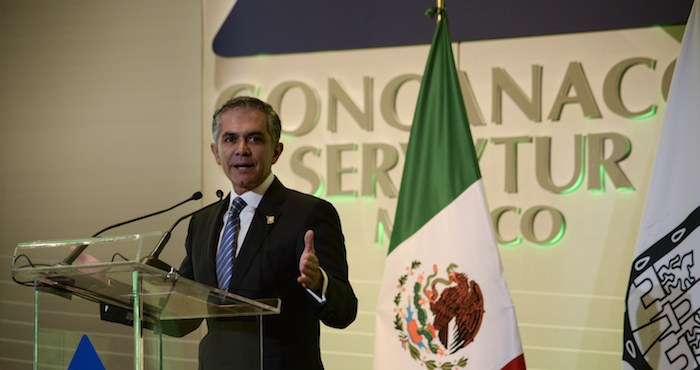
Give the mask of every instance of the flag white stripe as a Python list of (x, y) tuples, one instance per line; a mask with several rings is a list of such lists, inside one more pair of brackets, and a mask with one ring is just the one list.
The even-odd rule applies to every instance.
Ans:
[[(395, 369), (418, 368), (418, 362), (412, 360), (398, 339), (399, 332), (393, 329), (393, 320), (396, 307), (392, 299), (398, 292), (398, 279), (414, 261), (421, 261), (426, 270), (435, 263), (443, 268), (454, 262), (458, 265), (457, 271), (465, 273), (469, 279), (478, 282), (484, 296), (484, 320), (474, 342), (466, 347), (464, 354), (469, 358), (468, 368), (484, 370), (500, 369), (522, 353), (512, 302), (508, 293), (481, 181), (478, 180), (414, 234), (395, 249), (387, 258), (384, 274), (385, 278), (381, 288), (377, 319), (377, 327), (385, 330), (378, 330), (375, 340), (385, 344), (381, 350), (388, 352), (375, 357), (375, 369)], [(444, 360), (452, 358), (447, 356)]]

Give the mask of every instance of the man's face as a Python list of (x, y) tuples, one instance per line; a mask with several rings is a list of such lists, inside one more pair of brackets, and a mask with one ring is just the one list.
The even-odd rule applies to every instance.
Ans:
[(236, 193), (241, 194), (254, 188), (263, 182), (271, 172), (271, 167), (278, 159), (284, 147), (281, 143), (274, 143), (267, 127), (266, 115), (261, 111), (254, 109), (231, 109), (220, 115), (221, 123), (216, 143), (211, 143), (211, 149), (217, 163), (222, 166), (224, 172), (231, 182)]

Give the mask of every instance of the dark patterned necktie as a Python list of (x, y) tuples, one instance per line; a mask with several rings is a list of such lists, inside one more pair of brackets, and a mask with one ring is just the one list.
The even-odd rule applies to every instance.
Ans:
[(237, 197), (233, 202), (224, 225), (224, 230), (218, 250), (216, 262), (216, 272), (219, 288), (223, 290), (227, 290), (232, 276), (232, 270), (233, 260), (237, 247), (237, 241), (240, 228), (240, 213), (247, 203), (241, 198)]

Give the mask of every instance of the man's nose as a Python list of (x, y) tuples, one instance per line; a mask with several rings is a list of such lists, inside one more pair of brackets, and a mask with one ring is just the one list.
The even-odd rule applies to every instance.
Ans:
[(247, 141), (245, 140), (241, 140), (237, 141), (234, 147), (234, 153), (237, 155), (246, 155), (250, 153), (249, 147)]

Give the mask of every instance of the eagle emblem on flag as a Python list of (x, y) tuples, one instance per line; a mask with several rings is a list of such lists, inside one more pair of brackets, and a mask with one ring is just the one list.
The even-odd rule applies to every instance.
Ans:
[[(435, 264), (430, 271), (420, 270), (422, 263), (414, 260), (398, 280), (398, 292), (394, 298), (395, 309), (394, 328), (399, 332), (398, 336), (402, 346), (409, 351), (412, 358), (423, 363), (428, 370), (439, 368), (466, 367), (468, 359), (462, 356), (457, 353), (473, 342), (478, 333), (483, 321), (484, 309), (484, 299), (480, 286), (476, 281), (469, 279), (465, 273), (455, 271), (458, 265), (451, 263), (443, 271)], [(447, 356), (456, 358), (449, 361)]]

